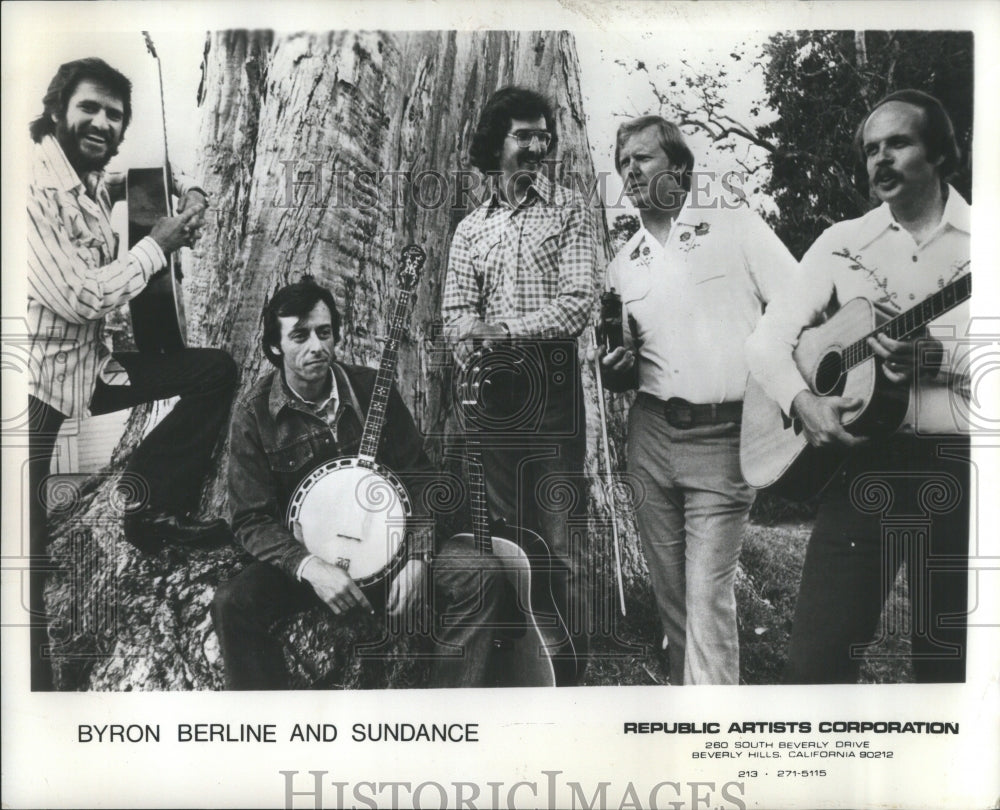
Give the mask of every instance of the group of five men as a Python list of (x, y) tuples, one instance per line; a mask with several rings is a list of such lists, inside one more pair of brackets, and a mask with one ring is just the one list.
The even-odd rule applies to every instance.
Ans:
[[(892, 438), (865, 442), (845, 431), (840, 418), (857, 405), (843, 396), (818, 397), (809, 390), (791, 356), (802, 330), (857, 295), (899, 309), (969, 269), (969, 207), (946, 181), (958, 159), (954, 133), (940, 102), (918, 91), (902, 91), (877, 104), (858, 128), (858, 144), (879, 208), (825, 232), (799, 266), (768, 226), (747, 208), (699, 199), (694, 157), (676, 126), (654, 115), (629, 121), (618, 130), (614, 161), (641, 225), (608, 267), (605, 282), (623, 301), (624, 345), (600, 357), (600, 374), (611, 390), (639, 389), (628, 422), (628, 470), (642, 486), (636, 514), (674, 684), (739, 683), (739, 651), (734, 581), (753, 492), (741, 475), (739, 457), (742, 400), (749, 372), (816, 445), (865, 443), (826, 494), (809, 544), (786, 675), (793, 683), (856, 680), (856, 646), (870, 639), (896, 568), (884, 562), (879, 518), (859, 509), (849, 495), (851, 480), (867, 470), (950, 470), (967, 482), (968, 461), (942, 458), (937, 446), (959, 430), (952, 424), (921, 425), (913, 413)], [(133, 453), (127, 468), (148, 486), (148, 496), (125, 516), (125, 538), (148, 553), (165, 543), (211, 544), (228, 535), (225, 521), (195, 519), (198, 494), (237, 386), (236, 364), (219, 349), (187, 349), (166, 354), (110, 353), (101, 336), (103, 317), (138, 294), (171, 254), (197, 238), (208, 202), (206, 193), (179, 178), (180, 205), (120, 258), (108, 216), (121, 180), (103, 172), (130, 123), (131, 91), (127, 78), (96, 58), (60, 67), (35, 123), (29, 199), (28, 311), (33, 371), (30, 384), (32, 689), (52, 689), (42, 602), (46, 546), (43, 487), (60, 423), (88, 407), (97, 414), (175, 395), (181, 399)], [(461, 374), (479, 349), (503, 348), (537, 370), (518, 390), (528, 420), (498, 416), (479, 438), (489, 513), (544, 537), (556, 559), (548, 573), (577, 665), (569, 682), (580, 682), (587, 662), (592, 592), (586, 531), (586, 419), (576, 340), (590, 323), (600, 279), (596, 219), (582, 197), (544, 176), (558, 141), (555, 113), (546, 98), (526, 88), (506, 87), (487, 100), (469, 147), (470, 162), (488, 178), (488, 195), (457, 227), (449, 249), (442, 304), (443, 324)], [(441, 540), (432, 531), (414, 532), (397, 575), (379, 588), (361, 588), (343, 568), (308, 551), (283, 518), (301, 478), (326, 460), (356, 454), (376, 383), (374, 371), (337, 361), (340, 315), (331, 293), (308, 277), (274, 292), (263, 311), (262, 353), (275, 368), (248, 387), (232, 413), (228, 475), (232, 533), (258, 561), (217, 589), (211, 610), (231, 689), (286, 688), (290, 682), (274, 621), (319, 604), (338, 615), (379, 609), (395, 615), (433, 600), (434, 686), (488, 684), (494, 631), (512, 597), (498, 562), (459, 539)], [(400, 476), (420, 517), (423, 490), (434, 475), (413, 419), (398, 393), (392, 392), (377, 460)], [(941, 398), (953, 390), (945, 364), (918, 365), (915, 345), (880, 335), (870, 343), (890, 382)], [(913, 634), (918, 679), (963, 680), (963, 656), (941, 656), (942, 637), (962, 648), (964, 623), (942, 630), (935, 622), (929, 632)], [(911, 599), (929, 618), (965, 612), (964, 567), (957, 565)], [(965, 503), (935, 521), (930, 538), (935, 550), (964, 557), (968, 531)]]

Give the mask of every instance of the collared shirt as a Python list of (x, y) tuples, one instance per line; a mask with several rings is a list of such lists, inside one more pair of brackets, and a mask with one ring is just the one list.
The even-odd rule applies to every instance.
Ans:
[[(803, 258), (799, 283), (783, 292), (766, 314), (755, 334), (747, 342), (748, 363), (764, 391), (788, 414), (794, 397), (807, 387), (791, 356), (803, 328), (819, 323), (832, 304), (838, 308), (854, 298), (864, 297), (891, 314), (906, 311), (951, 281), (970, 271), (970, 206), (950, 185), (940, 225), (919, 245), (906, 229), (897, 224), (885, 203), (860, 218), (837, 223), (823, 232)], [(932, 380), (928, 374), (915, 374), (909, 410), (903, 428), (935, 433), (954, 433), (963, 431), (950, 389), (958, 355), (954, 352), (946, 352), (946, 363)], [(965, 336), (969, 317), (969, 302), (964, 303), (932, 322), (931, 334), (959, 338)]]
[(27, 329), (30, 341), (29, 393), (65, 415), (74, 416), (88, 401), (100, 369), (111, 353), (103, 333), (103, 317), (140, 293), (152, 274), (166, 266), (164, 252), (152, 237), (142, 238), (122, 259), (118, 259), (118, 238), (109, 221), (113, 202), (124, 197), (124, 176), (92, 172), (82, 181), (69, 162), (55, 137), (49, 134), (33, 147), (27, 207), (28, 221), (28, 276)]
[(617, 254), (607, 271), (607, 286), (616, 290), (622, 298), (624, 320), (626, 345), (637, 349), (639, 390), (663, 400), (678, 396), (698, 405), (743, 400), (748, 373), (742, 344), (758, 323), (764, 307), (797, 272), (796, 262), (784, 245), (758, 215), (744, 206), (725, 208), (719, 198), (713, 196), (714, 208), (697, 203), (706, 197), (689, 193), (664, 245), (642, 226)]
[(515, 207), (502, 200), (497, 192), (459, 223), (451, 243), (442, 307), (446, 335), (454, 341), (477, 320), (506, 323), (513, 338), (570, 338), (579, 335), (587, 324), (597, 290), (596, 233), (593, 216), (581, 196), (538, 175), (529, 188), (524, 202)]
[[(300, 482), (317, 466), (338, 457), (355, 455), (360, 445), (366, 412), (375, 384), (377, 370), (334, 363), (332, 369), (340, 403), (334, 410), (334, 425), (330, 425), (330, 399), (318, 409), (294, 394), (284, 382), (281, 373), (275, 370), (259, 380), (235, 406), (231, 425), (228, 482), (231, 524), (237, 537), (249, 553), (298, 577), (309, 554), (284, 523), (289, 502)], [(429, 549), (433, 543), (432, 533), (424, 529), (428, 519), (422, 491), (437, 477), (423, 449), (422, 439), (405, 404), (394, 386), (390, 395), (376, 461), (395, 473), (405, 485), (413, 508), (416, 529), (409, 548), (411, 552)]]
[(325, 420), (336, 442), (337, 438), (337, 424), (342, 413), (336, 375), (331, 373), (330, 382), (331, 388), (329, 394), (324, 398), (315, 402), (311, 402), (303, 398), (284, 380), (283, 388), (300, 403), (317, 416)]

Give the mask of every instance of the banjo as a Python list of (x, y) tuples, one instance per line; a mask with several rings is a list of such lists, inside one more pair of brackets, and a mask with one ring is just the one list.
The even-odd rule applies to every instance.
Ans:
[(412, 511), (409, 497), (400, 478), (375, 461), (398, 359), (398, 348), (404, 332), (411, 296), (426, 258), (425, 251), (416, 245), (409, 245), (403, 250), (397, 275), (398, 295), (390, 321), (389, 335), (384, 346), (357, 456), (337, 458), (322, 464), (310, 472), (293, 493), (287, 511), (286, 522), (296, 538), (312, 553), (329, 563), (339, 566), (360, 586), (367, 586), (398, 570), (403, 561), (407, 523)]

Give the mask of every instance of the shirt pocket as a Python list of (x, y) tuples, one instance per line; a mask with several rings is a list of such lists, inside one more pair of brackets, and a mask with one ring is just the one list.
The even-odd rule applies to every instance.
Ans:
[(269, 467), (274, 473), (285, 476), (292, 474), (305, 474), (312, 465), (317, 453), (310, 436), (305, 436), (291, 443), (282, 445), (266, 452)]
[(74, 246), (81, 260), (88, 266), (99, 266), (111, 260), (106, 255), (104, 240), (91, 229), (82, 210), (75, 205), (60, 197), (60, 215), (63, 226), (70, 241)]
[(473, 275), (480, 292), (480, 300), (487, 300), (492, 297), (493, 291), (497, 283), (497, 276), (501, 252), (501, 238), (499, 234), (492, 234), (474, 239), (470, 247), (470, 258)]
[(528, 261), (524, 269), (535, 270), (541, 275), (547, 278), (554, 278), (558, 276), (559, 268), (560, 246), (562, 231), (561, 223), (556, 221), (546, 221), (528, 230), (524, 235), (522, 243)]
[(707, 265), (699, 263), (691, 263), (689, 266), (688, 278), (691, 285), (700, 289), (712, 288), (725, 282), (727, 277), (725, 268), (715, 264), (711, 264)]
[(501, 235), (498, 233), (489, 233), (491, 234), (481, 235), (474, 239), (470, 247), (470, 253), (476, 273), (481, 274), (486, 263), (490, 261), (495, 261), (499, 253), (501, 242)]
[(641, 300), (647, 297), (651, 288), (651, 277), (650, 268), (644, 264), (633, 264), (618, 274), (618, 280), (622, 288), (616, 290), (621, 297), (623, 304), (627, 305)]

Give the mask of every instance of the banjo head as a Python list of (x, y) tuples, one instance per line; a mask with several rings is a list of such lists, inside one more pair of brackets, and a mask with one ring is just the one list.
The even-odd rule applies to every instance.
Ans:
[(287, 525), (309, 551), (329, 563), (341, 567), (360, 585), (366, 585), (376, 581), (392, 571), (402, 554), (411, 507), (405, 489), (399, 479), (386, 469), (352, 457), (330, 461), (314, 469), (296, 489), (289, 504)]

